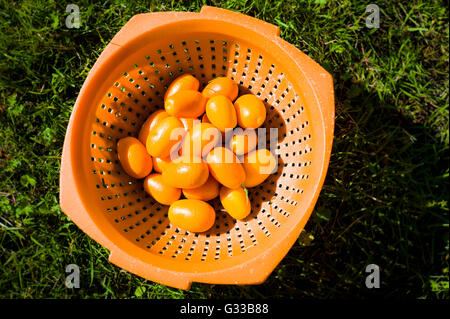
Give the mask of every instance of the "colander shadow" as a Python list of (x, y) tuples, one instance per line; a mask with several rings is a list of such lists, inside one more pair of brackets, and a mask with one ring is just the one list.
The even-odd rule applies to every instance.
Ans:
[(279, 187), (278, 181), (280, 177), (283, 173), (284, 161), (278, 156), (278, 162), (277, 166), (276, 171), (272, 174), (261, 184), (257, 186), (248, 189), (249, 199), (252, 205), (252, 212), (242, 221), (247, 223), (253, 220), (260, 220), (267, 219), (268, 222), (272, 223), (279, 228), (279, 223), (276, 219), (276, 214), (270, 214), (274, 211), (273, 207), (274, 208), (272, 200), (276, 198), (278, 195), (276, 191), (277, 187)]

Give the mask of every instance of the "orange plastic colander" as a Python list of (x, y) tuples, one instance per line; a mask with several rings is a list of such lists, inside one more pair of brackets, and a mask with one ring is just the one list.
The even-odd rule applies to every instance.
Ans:
[[(279, 37), (280, 32), (277, 27), (252, 17), (226, 10), (205, 6), (200, 13), (182, 12), (147, 13), (134, 16), (116, 35), (107, 46), (91, 70), (80, 92), (70, 118), (64, 144), (60, 177), (60, 200), (62, 210), (87, 234), (110, 251), (109, 260), (119, 267), (150, 280), (178, 288), (188, 289), (192, 282), (223, 284), (261, 284), (286, 254), (298, 237), (313, 210), (325, 178), (332, 146), (334, 123), (334, 97), (332, 77), (313, 60)], [(208, 81), (217, 76), (229, 76), (240, 86), (240, 93), (251, 92), (263, 100), (267, 108), (266, 128), (269, 143), (274, 143), (279, 160), (278, 170), (262, 184), (249, 190), (253, 213), (244, 221), (236, 221), (224, 212), (219, 202), (212, 202), (216, 209), (216, 224), (206, 233), (192, 233), (171, 225), (167, 216), (168, 206), (162, 206), (145, 193), (142, 182), (128, 176), (122, 169), (117, 157), (116, 146), (118, 139), (127, 136), (137, 136), (141, 125), (152, 111), (163, 108), (163, 95), (172, 80), (183, 73), (191, 73), (199, 79), (203, 87)], [(278, 128), (277, 136), (270, 138), (269, 128)]]

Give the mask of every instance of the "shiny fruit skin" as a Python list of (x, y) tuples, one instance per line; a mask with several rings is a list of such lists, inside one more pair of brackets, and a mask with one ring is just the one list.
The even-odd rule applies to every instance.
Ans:
[(189, 199), (195, 199), (199, 200), (208, 201), (213, 199), (219, 196), (219, 190), (220, 186), (218, 182), (210, 175), (205, 183), (199, 187), (192, 189), (183, 189), (182, 191), (185, 197)]
[(167, 166), (171, 161), (170, 157), (162, 158), (157, 157), (153, 157), (153, 170), (159, 173), (163, 173), (162, 172)]
[(180, 120), (183, 124), (187, 132), (192, 132), (194, 125), (199, 124), (201, 121), (199, 119), (195, 118), (179, 118)]
[(146, 177), (143, 184), (145, 191), (150, 195), (158, 202), (164, 205), (169, 205), (176, 201), (180, 199), (181, 193), (181, 189), (173, 187), (167, 184), (163, 179), (161, 174), (157, 173), (153, 173)]
[(175, 93), (167, 98), (164, 103), (166, 112), (173, 116), (185, 118), (196, 118), (202, 115), (205, 111), (206, 102), (207, 100), (200, 92), (192, 90), (183, 90)]
[(252, 94), (246, 94), (239, 97), (234, 103), (235, 111), (236, 109), (237, 122), (239, 126), (245, 129), (255, 129), (261, 126), (264, 122), (266, 118), (266, 109), (263, 102), (259, 98)]
[(215, 147), (207, 156), (206, 161), (208, 164), (211, 175), (220, 183), (226, 187), (234, 189), (240, 187), (244, 183), (245, 179), (245, 172), (243, 167), (241, 163), (234, 153), (228, 149), (223, 147)]
[[(202, 117), (201, 122), (204, 123), (211, 123), (207, 116), (206, 112), (205, 112)], [(225, 134), (224, 132), (220, 132), (222, 133), (222, 142), (225, 138)]]
[(183, 199), (175, 202), (170, 205), (168, 213), (168, 217), (171, 223), (175, 226), (191, 232), (203, 232), (208, 230), (214, 225), (215, 219), (215, 211), (213, 207), (204, 201), (192, 199)]
[(196, 188), (204, 184), (207, 180), (209, 175), (209, 171), (208, 166), (201, 158), (197, 157), (190, 158), (184, 156), (176, 159), (169, 163), (166, 168), (162, 173), (163, 178), (166, 183), (174, 187), (186, 189)]
[(206, 105), (206, 113), (209, 120), (212, 124), (218, 128), (221, 132), (225, 132), (226, 129), (233, 129), (237, 125), (237, 121), (236, 112), (234, 107), (230, 99), (223, 95), (218, 95), (209, 99)]
[(229, 78), (225, 77), (217, 77), (208, 83), (204, 89), (203, 89), (202, 93), (205, 97), (210, 98), (217, 95), (223, 95), (227, 97), (232, 101), (234, 101), (238, 95), (239, 89), (237, 85), (234, 81)]
[(243, 187), (239, 187), (235, 189), (231, 189), (224, 186), (222, 186), (220, 190), (220, 200), (224, 208), (228, 214), (232, 217), (236, 219), (241, 220), (245, 218), (250, 214), (251, 210), (251, 204), (247, 194)]
[(122, 167), (126, 173), (130, 176), (138, 179), (146, 177), (152, 170), (152, 159), (145, 148), (145, 146), (137, 139), (133, 137), (126, 137), (121, 139), (117, 143), (117, 151), (119, 160)]
[(165, 100), (170, 96), (182, 90), (193, 90), (198, 91), (199, 87), (199, 81), (195, 77), (190, 74), (183, 74), (175, 79), (170, 85), (167, 90), (165, 94), (164, 99)]
[(160, 121), (167, 117), (169, 117), (169, 115), (166, 111), (162, 110), (157, 110), (151, 114), (143, 124), (139, 132), (138, 138), (145, 146), (149, 134), (151, 129), (157, 125)]
[(148, 152), (151, 156), (156, 157), (164, 158), (169, 156), (176, 148), (180, 143), (184, 137), (185, 131), (183, 124), (180, 120), (173, 116), (169, 116), (161, 121), (156, 126), (152, 128), (147, 139), (146, 146)]
[(248, 153), (256, 148), (258, 142), (256, 132), (252, 128), (247, 130), (240, 130), (235, 132), (231, 138), (228, 143), (229, 147), (237, 156), (241, 156)]
[(182, 155), (191, 155), (204, 157), (216, 146), (221, 138), (221, 134), (219, 130), (213, 125), (209, 123), (201, 123), (194, 126), (191, 132), (187, 133), (183, 142), (182, 149)]
[(273, 154), (269, 150), (265, 149), (260, 149), (251, 152), (245, 155), (242, 162), (246, 175), (244, 184), (246, 188), (254, 187), (260, 184), (266, 180), (269, 175), (273, 173), (277, 165), (277, 161)]

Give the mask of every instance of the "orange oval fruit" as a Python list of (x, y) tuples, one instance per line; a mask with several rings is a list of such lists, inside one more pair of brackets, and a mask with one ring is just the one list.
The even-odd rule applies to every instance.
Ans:
[(169, 86), (165, 94), (164, 99), (165, 100), (170, 96), (179, 91), (184, 90), (193, 90), (198, 91), (199, 87), (199, 81), (195, 77), (190, 74), (183, 74), (175, 79)]
[(224, 186), (222, 186), (220, 190), (220, 200), (226, 212), (232, 217), (239, 220), (246, 218), (250, 214), (251, 210), (251, 204), (246, 191), (243, 187), (239, 187), (235, 189), (231, 189)]
[(244, 156), (242, 164), (244, 168), (246, 176), (244, 184), (248, 188), (256, 186), (260, 184), (266, 180), (269, 175), (273, 173), (278, 163), (275, 157), (269, 150), (265, 149), (260, 149), (249, 153)]
[(199, 124), (201, 121), (199, 119), (195, 118), (179, 118), (180, 120), (183, 124), (187, 132), (192, 132), (194, 125)]
[(238, 95), (239, 89), (237, 85), (234, 81), (227, 77), (217, 77), (209, 82), (205, 87), (202, 92), (202, 93), (206, 98), (210, 98), (217, 95), (223, 95), (227, 97), (232, 101), (234, 101)]
[[(205, 112), (202, 117), (201, 122), (204, 123), (211, 123), (207, 116), (206, 112)], [(222, 141), (226, 140), (225, 139), (225, 134), (224, 132), (220, 132), (222, 133)], [(221, 143), (221, 141), (218, 142)]]
[(167, 98), (164, 103), (166, 112), (173, 116), (187, 118), (196, 118), (202, 115), (205, 111), (206, 102), (207, 100), (200, 92), (192, 90), (183, 90), (175, 93)]
[(163, 158), (167, 157), (177, 151), (177, 148), (184, 137), (185, 131), (183, 124), (180, 120), (172, 116), (168, 116), (170, 117), (165, 118), (154, 127), (151, 130), (147, 139), (146, 146), (148, 152), (151, 156)]
[(194, 126), (191, 132), (187, 133), (183, 142), (182, 147), (182, 155), (191, 155), (204, 157), (216, 146), (221, 138), (221, 134), (219, 130), (213, 125), (209, 123), (201, 123)]
[(263, 102), (259, 98), (252, 94), (246, 94), (241, 96), (234, 102), (234, 106), (236, 111), (237, 121), (239, 126), (246, 129), (249, 128), (255, 129), (261, 126), (264, 122), (266, 118), (266, 109)]
[(144, 190), (150, 195), (158, 202), (164, 205), (169, 205), (176, 201), (180, 198), (181, 194), (181, 189), (172, 186), (166, 183), (163, 179), (161, 174), (157, 173), (153, 173), (146, 177), (143, 184)]
[(186, 189), (196, 188), (204, 184), (207, 180), (209, 175), (209, 171), (208, 166), (201, 158), (197, 157), (190, 157), (184, 156), (176, 159), (169, 163), (166, 168), (162, 173), (163, 178), (165, 182), (174, 187)]
[(237, 125), (237, 121), (236, 112), (234, 107), (230, 99), (223, 95), (216, 95), (208, 100), (206, 107), (206, 113), (208, 118), (210, 122), (214, 125), (222, 132), (224, 132), (228, 129), (233, 129)]
[(161, 173), (167, 166), (171, 161), (170, 157), (162, 158), (157, 157), (153, 157), (153, 168), (156, 172)]
[(171, 223), (175, 226), (191, 232), (203, 232), (208, 230), (214, 225), (215, 219), (215, 211), (213, 207), (204, 201), (192, 199), (183, 199), (175, 202), (170, 205), (168, 213), (168, 217)]
[(238, 130), (236, 129), (228, 143), (229, 147), (237, 156), (241, 156), (255, 149), (257, 145), (257, 138), (256, 131), (252, 129), (242, 130)]
[(185, 197), (189, 199), (194, 199), (207, 201), (216, 198), (219, 194), (219, 183), (210, 175), (205, 183), (199, 187), (191, 189), (183, 189), (182, 191)]
[(206, 161), (209, 167), (210, 172), (213, 177), (220, 183), (225, 186), (233, 189), (237, 188), (243, 184), (245, 180), (245, 172), (243, 167), (239, 160), (233, 152), (223, 147), (215, 147), (207, 156)]
[(143, 124), (139, 132), (138, 138), (145, 146), (149, 134), (151, 129), (163, 119), (169, 116), (169, 115), (166, 111), (162, 110), (157, 110), (151, 114)]
[(133, 137), (126, 137), (121, 139), (117, 143), (117, 151), (119, 160), (121, 165), (124, 170), (128, 175), (138, 179), (146, 177), (152, 170), (152, 158), (148, 153), (144, 145), (137, 139)]

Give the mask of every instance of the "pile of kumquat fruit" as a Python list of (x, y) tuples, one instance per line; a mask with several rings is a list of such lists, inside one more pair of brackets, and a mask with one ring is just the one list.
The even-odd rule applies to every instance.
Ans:
[(237, 84), (227, 77), (218, 77), (209, 82), (200, 93), (199, 88), (199, 81), (191, 74), (184, 74), (175, 79), (168, 88), (164, 97), (164, 110), (158, 110), (151, 114), (141, 127), (138, 138), (126, 137), (119, 140), (117, 144), (118, 157), (123, 169), (129, 176), (143, 180), (144, 190), (158, 202), (169, 207), (168, 218), (173, 225), (192, 232), (204, 232), (211, 228), (215, 221), (215, 209), (207, 202), (219, 197), (225, 211), (235, 219), (244, 220), (252, 211), (247, 189), (261, 184), (275, 169), (277, 161), (273, 154), (265, 148), (257, 148), (258, 135), (255, 130), (264, 123), (266, 116), (266, 109), (263, 102), (253, 94), (244, 94), (238, 97), (239, 91)]

